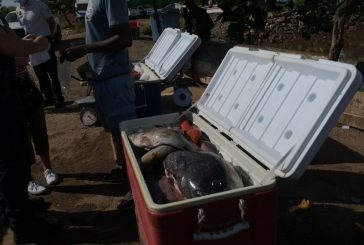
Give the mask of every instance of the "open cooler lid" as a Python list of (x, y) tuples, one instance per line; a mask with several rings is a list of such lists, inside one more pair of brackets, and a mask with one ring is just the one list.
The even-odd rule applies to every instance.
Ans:
[(251, 155), (277, 175), (281, 177), (297, 178), (301, 176), (358, 88), (361, 82), (361, 75), (353, 65), (331, 61), (321, 60), (317, 61), (304, 59), (300, 55), (296, 55), (249, 49), (240, 47), (230, 49), (197, 104), (199, 114), (203, 116), (230, 138), (245, 151)]
[(145, 59), (145, 63), (150, 69), (154, 71), (161, 80), (168, 81), (172, 79), (178, 72), (197, 49), (201, 42), (200, 38), (196, 35), (192, 34), (192, 35), (186, 32), (182, 32), (178, 29), (166, 28), (158, 39), (156, 43), (148, 54)]
[(166, 28), (153, 46), (149, 53), (148, 54), (145, 59), (145, 64), (148, 66), (153, 70), (160, 65), (163, 59), (168, 53), (175, 43), (180, 37), (182, 32), (178, 29)]

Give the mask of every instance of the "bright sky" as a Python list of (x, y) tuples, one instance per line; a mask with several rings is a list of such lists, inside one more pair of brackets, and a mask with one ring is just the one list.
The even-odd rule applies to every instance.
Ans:
[(13, 1), (15, 0), (2, 0), (2, 6), (10, 6), (8, 5), (13, 6), (17, 6), (17, 4)]

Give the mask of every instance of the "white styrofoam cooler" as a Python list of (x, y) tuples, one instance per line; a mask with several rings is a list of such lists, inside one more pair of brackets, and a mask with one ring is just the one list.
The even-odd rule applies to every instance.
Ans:
[[(295, 179), (301, 176), (358, 88), (361, 82), (361, 75), (353, 65), (325, 60), (308, 60), (300, 56), (260, 50), (251, 50), (240, 47), (235, 47), (229, 50), (200, 99), (196, 104), (194, 110), (185, 112), (186, 116), (203, 130), (217, 147), (225, 160), (240, 168), (249, 176), (251, 184), (241, 188), (195, 198), (164, 204), (155, 203), (150, 194), (127, 135), (139, 129), (148, 129), (160, 124), (176, 123), (179, 114), (175, 113), (126, 121), (120, 124), (123, 144), (131, 186), (136, 198), (141, 198), (136, 203), (136, 210), (142, 221), (142, 229), (150, 244), (168, 244), (170, 232), (162, 229), (176, 229), (173, 234), (181, 240), (180, 244), (192, 244), (201, 232), (182, 233), (177, 226), (172, 228), (173, 222), (163, 227), (165, 216), (172, 215), (170, 219), (187, 224), (184, 229), (194, 229), (195, 225), (191, 220), (190, 213), (195, 213), (198, 208), (217, 203), (223, 206), (223, 210), (229, 210), (234, 207), (222, 203), (232, 198), (248, 200), (246, 209), (247, 221), (236, 230), (234, 242), (249, 239), (246, 244), (267, 244), (267, 240), (273, 245), (275, 228), (273, 224), (276, 220), (276, 210), (266, 210), (267, 206), (262, 210), (260, 203), (270, 204), (266, 199), (276, 185), (276, 176)], [(222, 231), (202, 234), (208, 240), (217, 237), (224, 240), (232, 229)], [(269, 197), (273, 209), (276, 203), (275, 198)], [(183, 211), (183, 215), (172, 216)], [(272, 231), (268, 237), (267, 228)], [(266, 234), (257, 234), (264, 230)], [(180, 216), (186, 216), (186, 221)]]
[(166, 28), (162, 33), (147, 56), (141, 61), (134, 64), (134, 69), (142, 74), (138, 82), (150, 82), (171, 81), (199, 46), (201, 42), (200, 38), (196, 35), (185, 32), (182, 32), (178, 29)]

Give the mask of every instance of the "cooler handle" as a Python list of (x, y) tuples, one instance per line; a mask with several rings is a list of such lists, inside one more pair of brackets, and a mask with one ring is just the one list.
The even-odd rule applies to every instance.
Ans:
[[(240, 218), (238, 220), (233, 222), (236, 223), (224, 229), (216, 231), (205, 232), (201, 232), (201, 231), (203, 227), (207, 227), (208, 226), (204, 224), (206, 217), (206, 212), (201, 207), (198, 211), (197, 217), (198, 221), (198, 232), (194, 233), (193, 236), (194, 240), (198, 241), (201, 240), (216, 240), (228, 237), (238, 233), (239, 232), (243, 230), (249, 229), (250, 226), (248, 222), (244, 219), (246, 207), (245, 201), (242, 199), (239, 200), (239, 205), (238, 205), (241, 212)], [(220, 226), (220, 227), (223, 225), (213, 225), (217, 227)]]

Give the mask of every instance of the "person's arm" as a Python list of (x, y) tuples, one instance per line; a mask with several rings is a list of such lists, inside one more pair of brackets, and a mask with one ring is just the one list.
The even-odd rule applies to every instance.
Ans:
[(17, 36), (14, 31), (13, 31), (7, 26), (0, 26), (0, 53), (6, 56), (13, 57), (23, 57), (33, 53), (39, 52), (48, 48), (48, 42), (44, 36), (40, 36), (28, 35), (22, 39)]
[(80, 45), (67, 48), (62, 51), (61, 58), (62, 63), (65, 59), (69, 61), (73, 61), (84, 56), (86, 54), (92, 52), (107, 52), (114, 51), (130, 47), (132, 43), (132, 39), (131, 34), (128, 23), (125, 23), (111, 29), (113, 36), (107, 39), (97, 42), (90, 44)]
[(51, 34), (52, 36), (54, 32), (56, 27), (56, 23), (52, 14), (50, 10), (47, 5), (43, 2), (39, 2), (38, 4), (39, 8), (39, 12), (42, 18), (44, 18), (48, 24)]
[(127, 4), (125, 0), (119, 0), (117, 1), (103, 1), (101, 9), (102, 7), (105, 12), (105, 15), (107, 19), (110, 31), (112, 32), (112, 36), (104, 40), (89, 44), (72, 47), (66, 49), (62, 52), (61, 57), (61, 62), (65, 59), (73, 61), (83, 56), (88, 53), (97, 52), (112, 52), (132, 46), (132, 39), (131, 32), (129, 26), (129, 21)]
[(189, 10), (187, 8), (183, 8), (183, 16), (185, 23), (185, 27), (186, 31), (190, 33), (192, 32), (191, 22), (190, 13), (189, 15)]
[(47, 19), (47, 21), (51, 34), (52, 37), (54, 33), (55, 33), (56, 29), (56, 23), (53, 17), (54, 16), (50, 17)]

